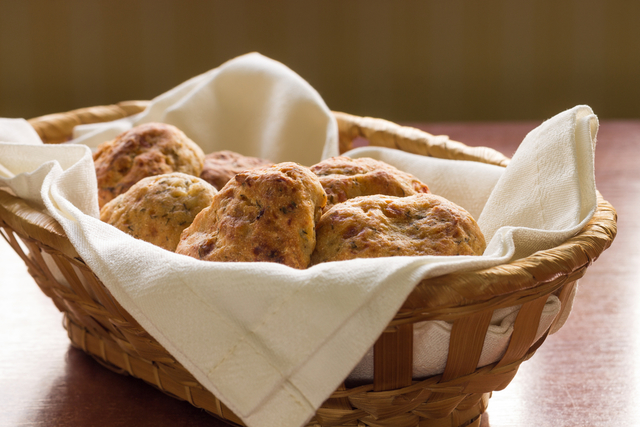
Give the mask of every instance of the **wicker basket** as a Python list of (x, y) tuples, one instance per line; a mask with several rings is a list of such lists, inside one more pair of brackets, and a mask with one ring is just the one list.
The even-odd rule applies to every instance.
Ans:
[[(577, 279), (584, 275), (586, 269), (613, 241), (616, 231), (616, 212), (599, 194), (599, 204), (595, 216), (581, 232), (558, 247), (537, 253), (512, 263), (480, 271), (447, 275), (423, 281), (414, 290), (374, 346), (374, 378), (371, 384), (350, 388), (342, 386), (324, 403), (310, 422), (309, 426), (478, 426), (492, 391), (504, 389), (515, 375), (520, 364), (531, 357), (547, 336), (548, 331), (538, 340), (534, 341), (542, 310), (550, 293), (559, 296), (563, 311)], [(57, 222), (8, 193), (0, 191), (0, 225), (3, 235), (27, 265), (30, 273), (42, 290), (64, 314), (64, 324), (73, 345), (83, 350), (109, 369), (139, 378), (169, 394), (230, 422), (242, 425), (242, 421), (201, 385), (115, 301), (106, 288), (81, 259)], [(490, 148), (472, 147), (382, 120), (335, 113), (339, 126), (341, 151), (346, 151), (357, 136), (368, 139), (371, 145), (385, 146), (434, 157), (470, 160), (505, 166), (509, 159)], [(413, 324), (425, 320), (445, 320), (453, 323), (446, 367), (442, 374), (420, 381), (412, 381)], [(31, 119), (31, 123), (46, 143), (57, 143), (68, 140), (74, 125), (112, 120), (140, 112), (147, 104), (141, 101), (78, 110)], [(493, 311), (499, 308), (522, 304), (507, 351), (499, 362), (476, 369)]]

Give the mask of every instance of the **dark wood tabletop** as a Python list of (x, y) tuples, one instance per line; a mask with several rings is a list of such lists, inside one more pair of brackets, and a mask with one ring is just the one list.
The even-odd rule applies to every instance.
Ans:
[[(640, 232), (638, 217), (640, 209), (640, 120), (634, 121), (603, 121), (600, 128), (596, 153), (596, 180), (599, 191), (618, 210), (618, 235), (612, 246), (589, 269), (581, 281), (571, 316), (563, 328), (548, 338), (532, 359), (524, 363), (513, 381), (505, 390), (493, 393), (482, 426), (623, 426), (640, 425)], [(62, 316), (29, 276), (23, 263), (0, 238), (0, 427), (35, 426), (41, 427), (104, 426), (225, 426), (225, 423), (190, 405), (167, 396), (139, 380), (117, 374), (107, 370), (81, 351), (71, 347), (61, 323)], [(540, 123), (534, 122), (508, 123), (455, 123), (419, 125), (433, 134), (447, 134), (453, 139), (472, 145), (483, 145), (493, 147), (511, 156), (525, 135)]]

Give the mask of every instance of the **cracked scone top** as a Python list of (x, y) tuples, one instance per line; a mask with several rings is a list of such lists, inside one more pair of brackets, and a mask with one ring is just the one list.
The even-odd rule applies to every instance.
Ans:
[(219, 190), (231, 179), (238, 173), (247, 170), (263, 167), (273, 166), (273, 163), (268, 160), (255, 157), (245, 156), (235, 152), (226, 150), (206, 154), (204, 161), (204, 165), (200, 177), (215, 187)]
[(198, 214), (191, 226), (184, 230), (175, 252), (203, 260), (216, 261), (259, 261), (276, 262), (300, 269), (307, 268), (316, 243), (315, 225), (326, 202), (326, 195), (316, 176), (307, 168), (292, 162), (284, 162), (268, 168), (245, 171), (238, 174), (226, 184), (214, 198), (212, 205)]
[(311, 166), (311, 171), (318, 175), (321, 183), (327, 194), (328, 201), (324, 211), (328, 211), (335, 204), (360, 196), (379, 194), (402, 197), (420, 193), (429, 193), (428, 186), (412, 175), (400, 170), (385, 162), (366, 157), (353, 159), (345, 156), (336, 156)]
[(211, 204), (213, 197), (217, 192), (215, 188), (200, 178), (181, 173), (173, 173), (160, 175), (144, 178), (135, 184), (126, 192), (113, 199), (102, 207), (100, 214), (100, 219), (131, 235), (136, 238), (147, 241), (170, 251), (174, 251), (178, 243), (182, 231), (191, 224), (196, 215)]
[(143, 178), (173, 172), (180, 172), (199, 177), (203, 167), (204, 154), (201, 148), (176, 127), (171, 125), (160, 123), (147, 123), (135, 127), (121, 134), (113, 140), (101, 144), (93, 155), (98, 183), (98, 192), (99, 206), (101, 207), (117, 196), (127, 191), (130, 187)]
[(398, 197), (379, 195), (358, 197), (336, 205), (322, 215), (316, 229), (317, 237), (316, 248), (312, 256), (311, 265), (329, 261), (392, 256), (435, 255), (482, 255), (486, 246), (484, 237), (476, 222), (467, 211), (445, 198), (428, 193), (420, 193), (406, 197)]

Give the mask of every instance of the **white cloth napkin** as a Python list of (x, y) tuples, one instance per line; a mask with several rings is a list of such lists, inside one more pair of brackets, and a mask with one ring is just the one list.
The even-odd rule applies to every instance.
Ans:
[[(358, 364), (414, 287), (422, 279), (456, 271), (485, 268), (553, 246), (579, 231), (591, 217), (596, 207), (593, 153), (598, 120), (588, 107), (579, 106), (553, 117), (527, 136), (507, 169), (459, 161), (446, 161), (378, 149), (380, 156), (392, 160), (398, 155), (402, 166), (424, 179), (433, 190), (475, 212), (490, 243), (483, 257), (403, 257), (354, 260), (321, 264), (303, 271), (272, 263), (228, 263), (206, 262), (172, 253), (125, 234), (97, 219), (97, 193), (91, 151), (86, 145), (67, 144), (58, 146), (26, 145), (34, 136), (15, 133), (11, 143), (0, 143), (0, 162), (6, 168), (0, 186), (9, 187), (20, 197), (39, 203), (60, 223), (79, 253), (123, 307), (209, 390), (251, 427), (302, 426)], [(189, 81), (168, 93), (190, 93), (188, 100), (200, 99), (196, 86), (203, 90), (204, 105), (219, 105), (215, 98), (222, 92), (232, 104), (234, 99), (249, 102), (249, 97), (235, 96), (244, 93), (249, 83), (254, 93), (277, 95), (256, 97), (255, 102), (277, 103), (276, 110), (290, 114), (261, 115), (270, 107), (230, 107), (239, 116), (227, 120), (261, 129), (286, 146), (301, 139), (300, 133), (284, 131), (292, 128), (304, 133), (304, 127), (286, 123), (293, 119), (311, 123), (310, 135), (304, 135), (305, 147), (319, 157), (335, 154), (337, 137), (327, 108), (312, 88), (286, 73), (276, 73), (284, 66), (255, 54), (226, 63), (226, 72), (246, 76), (245, 80), (220, 70), (211, 73), (226, 78), (224, 86), (213, 76), (191, 87)], [(290, 161), (278, 142), (257, 131), (246, 136), (258, 138), (247, 145), (256, 150), (245, 154)], [(156, 108), (184, 117), (198, 102), (189, 105), (181, 96), (176, 105), (156, 98)], [(287, 106), (290, 97), (306, 99), (300, 112)], [(224, 113), (214, 108), (215, 112), (197, 112), (196, 119)], [(218, 140), (212, 147), (235, 149)], [(303, 159), (299, 150), (300, 162), (310, 164), (321, 159)], [(147, 111), (125, 126), (142, 121)], [(123, 120), (115, 124), (120, 132)]]
[(242, 154), (266, 158), (274, 162), (294, 161), (307, 166), (317, 163), (318, 159), (338, 155), (337, 124), (321, 97), (306, 81), (286, 66), (256, 53), (251, 53), (231, 60), (210, 71), (192, 78), (171, 90), (153, 99), (147, 109), (142, 113), (113, 122), (81, 125), (74, 128), (74, 143), (83, 143), (93, 148), (135, 125), (151, 122), (169, 123), (178, 127), (207, 153), (223, 150), (231, 150)]

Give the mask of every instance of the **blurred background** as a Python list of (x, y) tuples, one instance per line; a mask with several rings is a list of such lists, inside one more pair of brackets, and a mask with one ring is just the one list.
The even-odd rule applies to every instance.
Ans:
[(0, 117), (29, 117), (133, 99), (150, 99), (188, 79), (243, 53), (256, 51), (284, 63), (315, 87), (331, 109), (403, 122), (526, 120), (542, 120), (577, 104), (589, 104), (600, 118), (638, 118), (640, 114), (640, 2), (623, 0), (537, 0), (533, 1), (489, 0), (482, 1), (440, 0), (322, 0), (0, 0)]

